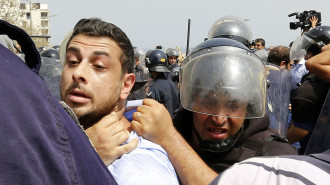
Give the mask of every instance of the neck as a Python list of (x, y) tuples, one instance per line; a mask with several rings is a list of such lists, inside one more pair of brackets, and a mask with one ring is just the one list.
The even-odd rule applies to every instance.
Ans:
[(126, 119), (123, 115), (125, 111), (125, 106), (126, 100), (124, 101), (120, 101), (118, 105), (118, 109), (114, 109), (118, 111), (115, 111), (119, 119), (119, 122), (123, 124), (125, 129), (127, 129), (127, 131), (131, 132), (132, 130), (130, 122)]

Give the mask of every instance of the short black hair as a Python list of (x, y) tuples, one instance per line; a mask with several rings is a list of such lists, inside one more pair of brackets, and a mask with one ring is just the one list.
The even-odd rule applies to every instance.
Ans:
[(73, 37), (79, 34), (84, 34), (93, 37), (107, 37), (115, 41), (119, 46), (122, 50), (123, 52), (120, 58), (122, 67), (122, 76), (126, 73), (131, 73), (133, 72), (134, 62), (134, 52), (133, 47), (129, 39), (125, 33), (118, 27), (115, 25), (111, 23), (105, 22), (98, 18), (91, 18), (85, 19), (85, 18), (78, 21), (78, 22), (75, 26), (72, 34), (68, 42), (68, 44), (69, 44)]

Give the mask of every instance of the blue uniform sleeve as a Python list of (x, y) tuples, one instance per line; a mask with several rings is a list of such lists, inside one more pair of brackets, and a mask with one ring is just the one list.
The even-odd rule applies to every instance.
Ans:
[(315, 124), (314, 124), (311, 122), (293, 122), (293, 126), (294, 125), (299, 128), (306, 130), (310, 132), (313, 130)]

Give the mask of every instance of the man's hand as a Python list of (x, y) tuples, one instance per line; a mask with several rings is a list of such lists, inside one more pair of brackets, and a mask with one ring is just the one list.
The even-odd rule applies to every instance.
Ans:
[(314, 15), (311, 19), (310, 17), (311, 27), (314, 28), (315, 28), (317, 24), (318, 20), (319, 19), (315, 16)]
[(104, 117), (98, 122), (92, 126), (85, 130), (86, 133), (92, 142), (99, 155), (107, 167), (115, 160), (122, 155), (131, 151), (137, 147), (138, 141), (136, 138), (127, 144), (121, 145), (124, 142), (129, 138), (130, 133), (127, 129), (124, 124), (120, 122), (116, 113), (112, 113)]
[(137, 112), (133, 114), (132, 128), (140, 135), (162, 146), (166, 151), (168, 155), (170, 160), (174, 167), (183, 185), (193, 185), (208, 184), (218, 175), (213, 170), (208, 167), (205, 163), (176, 130), (173, 125), (171, 117), (168, 111), (163, 105), (152, 99), (144, 99), (143, 104), (137, 108)]
[(133, 115), (132, 127), (137, 133), (145, 138), (150, 140), (160, 145), (164, 144), (172, 135), (176, 130), (173, 125), (171, 117), (168, 111), (163, 104), (161, 104), (156, 101), (152, 99), (143, 99), (143, 105), (139, 106), (136, 111)]

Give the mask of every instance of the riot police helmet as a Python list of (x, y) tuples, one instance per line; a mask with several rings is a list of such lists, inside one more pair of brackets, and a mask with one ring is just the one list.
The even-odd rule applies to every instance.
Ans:
[(246, 46), (249, 47), (252, 42), (253, 38), (252, 32), (246, 20), (236, 16), (224, 16), (219, 19), (214, 23), (209, 31), (208, 35), (208, 39), (217, 38), (228, 38), (236, 40), (242, 43)]
[(178, 50), (173, 48), (169, 48), (166, 52), (166, 55), (169, 57), (174, 56), (179, 57), (180, 55), (179, 51)]
[(300, 37), (297, 38), (293, 43), (290, 52), (290, 59), (293, 60), (298, 60), (303, 57), (306, 53), (306, 51), (310, 50), (311, 51), (313, 55), (315, 55), (321, 52), (321, 48), (326, 45), (330, 43), (330, 26), (320, 26), (313, 28), (306, 32)]
[(139, 58), (145, 55), (145, 52), (141, 49), (137, 47), (132, 48), (134, 49), (134, 56), (135, 58)]
[(38, 48), (38, 52), (40, 52), (44, 51), (44, 47), (43, 46)]
[(60, 45), (56, 45), (52, 47), (54, 48), (52, 49), (54, 49), (58, 51), (60, 50)]
[(180, 75), (180, 95), (182, 107), (187, 110), (200, 114), (215, 117), (215, 119), (221, 118), (228, 119), (237, 119), (240, 123), (234, 134), (222, 139), (212, 140), (205, 139), (200, 136), (196, 127), (198, 123), (194, 123), (195, 133), (199, 141), (199, 147), (203, 150), (214, 152), (223, 152), (234, 146), (242, 134), (245, 122), (249, 119), (259, 118), (264, 116), (265, 112), (266, 92), (266, 76), (264, 63), (253, 53), (245, 46), (241, 43), (232, 39), (224, 38), (214, 38), (206, 41), (197, 46), (187, 57), (182, 63)]
[(58, 60), (60, 59), (59, 54), (59, 52), (55, 49), (52, 48), (48, 49), (44, 51), (41, 52), (41, 56), (44, 57), (52, 58), (54, 59), (58, 59)]
[(148, 71), (157, 72), (166, 72), (166, 73), (170, 72), (167, 67), (168, 63), (166, 54), (161, 50), (156, 49), (156, 50), (149, 51), (146, 56), (145, 59), (146, 67), (150, 70)]

